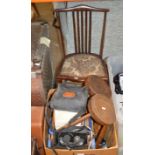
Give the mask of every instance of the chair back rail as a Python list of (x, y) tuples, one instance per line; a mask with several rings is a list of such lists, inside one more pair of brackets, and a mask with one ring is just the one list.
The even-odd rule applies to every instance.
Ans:
[(98, 55), (102, 58), (104, 47), (105, 37), (105, 33), (107, 16), (107, 12), (109, 12), (109, 9), (99, 8), (92, 7), (85, 5), (77, 5), (79, 6), (69, 8), (57, 9), (55, 11), (58, 21), (60, 25), (60, 31), (62, 42), (64, 55), (66, 55), (65, 47), (64, 42), (62, 29), (62, 25), (60, 21), (60, 14), (63, 13), (71, 12), (72, 16), (73, 33), (74, 43), (75, 53), (84, 54), (88, 54), (92, 53), (91, 49), (92, 41), (92, 12), (99, 12), (103, 13), (103, 19), (101, 36), (99, 52), (98, 51)]

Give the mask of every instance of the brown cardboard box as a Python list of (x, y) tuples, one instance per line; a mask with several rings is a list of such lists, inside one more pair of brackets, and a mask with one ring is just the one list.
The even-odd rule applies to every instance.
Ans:
[(44, 107), (42, 106), (31, 106), (31, 136), (36, 138), (38, 143), (38, 147), (41, 147), (43, 144), (43, 128), (44, 112)]
[[(110, 129), (108, 133), (105, 137), (105, 138), (107, 142), (107, 144), (111, 147), (104, 149), (99, 149), (83, 150), (72, 150), (58, 149), (54, 150), (56, 151), (58, 155), (117, 155), (118, 149), (118, 143), (117, 138), (115, 125), (112, 125), (111, 131)], [(52, 150), (46, 147), (47, 139), (47, 135), (48, 137), (47, 132), (47, 125), (48, 124), (44, 123), (44, 132), (43, 137), (44, 143), (44, 147), (46, 154), (47, 155), (55, 155)]]

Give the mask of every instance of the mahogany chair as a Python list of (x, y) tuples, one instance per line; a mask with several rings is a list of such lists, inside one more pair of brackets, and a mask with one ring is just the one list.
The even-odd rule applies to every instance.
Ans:
[[(60, 30), (61, 39), (63, 47), (64, 59), (58, 70), (56, 77), (57, 81), (59, 82), (63, 80), (79, 81), (82, 82), (90, 75), (96, 75), (105, 79), (108, 79), (107, 68), (106, 70), (106, 65), (102, 59), (104, 46), (105, 36), (106, 22), (107, 12), (109, 12), (109, 9), (91, 7), (86, 5), (79, 5), (75, 7), (61, 9), (57, 9), (54, 11), (56, 15), (56, 19), (58, 20), (60, 26), (56, 27), (61, 29)], [(64, 41), (63, 30), (62, 29), (63, 25), (60, 21), (60, 17), (62, 13), (68, 13), (70, 12), (72, 16), (73, 38), (74, 36), (74, 50), (72, 54), (67, 54), (65, 47)], [(103, 14), (103, 23), (102, 27), (100, 43), (98, 54), (92, 52), (91, 46), (92, 44), (92, 14), (96, 13), (97, 12)]]

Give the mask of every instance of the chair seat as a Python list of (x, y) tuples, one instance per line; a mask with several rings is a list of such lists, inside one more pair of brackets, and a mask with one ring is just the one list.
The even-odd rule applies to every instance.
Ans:
[(90, 75), (95, 75), (103, 77), (106, 76), (105, 69), (105, 67), (103, 65), (102, 60), (98, 57), (94, 55), (88, 54), (74, 54), (76, 55), (71, 55), (65, 59), (64, 64), (63, 62), (62, 68), (60, 74), (61, 75), (77, 78), (84, 78), (89, 76)]

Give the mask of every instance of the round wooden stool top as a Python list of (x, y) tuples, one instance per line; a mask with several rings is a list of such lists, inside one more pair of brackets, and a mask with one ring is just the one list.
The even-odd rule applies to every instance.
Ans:
[(101, 94), (97, 94), (92, 97), (91, 98), (89, 101), (88, 105), (88, 109), (91, 115), (95, 121), (102, 125), (110, 125), (114, 123), (116, 119), (114, 108), (112, 104), (112, 101), (108, 98), (105, 96)]
[(92, 75), (87, 78), (86, 83), (85, 83), (89, 90), (91, 95), (98, 94), (104, 94), (106, 96), (110, 97), (111, 95), (111, 93), (110, 88), (105, 80), (100, 77), (99, 77), (95, 75)]

